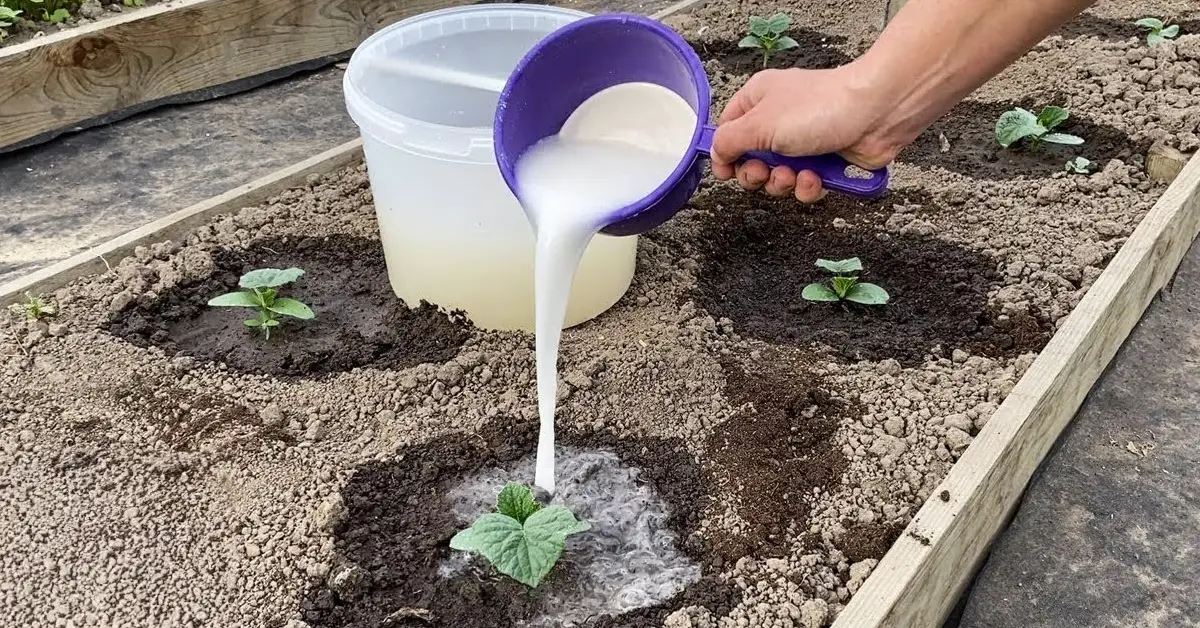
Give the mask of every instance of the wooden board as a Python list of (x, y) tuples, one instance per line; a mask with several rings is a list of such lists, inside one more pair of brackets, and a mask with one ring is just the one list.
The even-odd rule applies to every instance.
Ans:
[[(1188, 164), (1139, 225), (988, 422), (838, 618), (832, 628), (939, 628), (1012, 513), (1031, 477), (1156, 294), (1167, 285), (1200, 230), (1200, 159), (1197, 155)], [(943, 490), (950, 494), (948, 503), (936, 497)]]
[(6, 87), (0, 90), (0, 147), (12, 145), (120, 110), (125, 110), (289, 67), (304, 68), (306, 63), (350, 51), (375, 30), (408, 16), (446, 6), (469, 3), (455, 0), (182, 0), (162, 4), (0, 49), (0, 74)]

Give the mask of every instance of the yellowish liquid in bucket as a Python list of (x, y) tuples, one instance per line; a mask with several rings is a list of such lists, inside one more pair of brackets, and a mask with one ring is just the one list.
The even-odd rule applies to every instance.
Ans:
[(646, 83), (626, 83), (598, 92), (578, 107), (556, 136), (544, 139), (520, 157), (515, 167), (523, 204), (536, 230), (536, 350), (538, 401), (540, 426), (534, 485), (550, 493), (554, 493), (554, 425), (557, 385), (557, 357), (566, 306), (583, 251), (616, 210), (641, 200), (669, 179), (688, 151), (698, 118), (686, 101), (666, 87)]

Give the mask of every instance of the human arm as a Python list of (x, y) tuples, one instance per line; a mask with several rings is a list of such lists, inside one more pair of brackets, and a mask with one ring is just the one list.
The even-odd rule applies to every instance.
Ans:
[(872, 169), (887, 165), (930, 124), (1095, 0), (910, 0), (863, 56), (844, 66), (828, 70), (766, 70), (753, 76), (725, 107), (714, 138), (712, 166), (717, 179), (737, 178), (744, 187), (782, 196), (793, 193), (803, 202), (817, 201), (824, 193), (818, 177), (812, 172), (797, 173), (786, 167), (771, 169), (757, 160), (734, 166), (743, 153), (753, 150), (769, 150), (795, 156), (836, 152), (861, 167)]

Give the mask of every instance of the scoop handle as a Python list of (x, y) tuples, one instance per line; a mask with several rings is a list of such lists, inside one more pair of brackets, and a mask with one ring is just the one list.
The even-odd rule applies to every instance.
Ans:
[[(739, 163), (754, 159), (762, 161), (770, 167), (786, 166), (797, 172), (808, 170), (815, 172), (820, 178), (824, 187), (831, 190), (864, 198), (874, 198), (886, 193), (889, 179), (889, 171), (887, 167), (871, 171), (856, 169), (860, 172), (866, 172), (869, 176), (860, 178), (848, 175), (846, 171), (854, 165), (835, 153), (812, 156), (793, 157), (767, 151), (753, 151), (745, 154), (739, 159)], [(696, 149), (707, 155), (711, 154), (713, 135), (717, 127), (706, 125), (703, 129)]]

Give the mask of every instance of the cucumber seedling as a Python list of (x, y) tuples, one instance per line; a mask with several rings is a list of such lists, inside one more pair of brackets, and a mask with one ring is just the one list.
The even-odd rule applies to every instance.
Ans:
[(1148, 17), (1138, 20), (1135, 24), (1140, 27), (1148, 30), (1146, 37), (1147, 43), (1150, 47), (1161, 43), (1167, 39), (1174, 39), (1180, 32), (1180, 26), (1177, 24), (1166, 25), (1163, 21), (1157, 18)]
[(1069, 112), (1065, 108), (1051, 105), (1043, 108), (1038, 115), (1019, 107), (1002, 114), (997, 121), (995, 131), (998, 142), (1002, 147), (1007, 148), (1023, 139), (1036, 147), (1044, 142), (1066, 145), (1078, 145), (1084, 143), (1084, 139), (1074, 135), (1051, 132), (1069, 118)]
[(798, 43), (792, 37), (784, 35), (790, 26), (790, 19), (786, 14), (777, 13), (769, 18), (754, 16), (749, 19), (750, 33), (739, 42), (738, 47), (743, 48), (761, 49), (763, 57), (763, 68), (767, 67), (770, 56), (775, 52), (798, 47)]
[(239, 281), (240, 290), (215, 297), (208, 302), (209, 307), (245, 307), (258, 309), (258, 317), (243, 321), (247, 327), (260, 330), (266, 339), (270, 338), (271, 329), (280, 325), (279, 316), (286, 316), (304, 320), (314, 319), (315, 314), (307, 305), (295, 299), (278, 296), (278, 288), (294, 281), (304, 274), (300, 268), (276, 269), (266, 268), (251, 271), (242, 276)]
[(804, 287), (801, 296), (805, 300), (817, 302), (833, 302), (848, 301), (865, 305), (884, 305), (891, 299), (886, 290), (875, 284), (859, 281), (858, 274), (864, 269), (858, 256), (848, 259), (836, 261), (818, 259), (814, 265), (833, 274), (828, 283), (813, 283)]
[(509, 482), (498, 496), (496, 511), (482, 515), (470, 527), (459, 532), (451, 539), (450, 548), (482, 555), (500, 572), (530, 587), (537, 587), (557, 562), (564, 550), (566, 537), (590, 529), (590, 524), (576, 519), (573, 513), (561, 506), (544, 507), (536, 501), (530, 487)]

